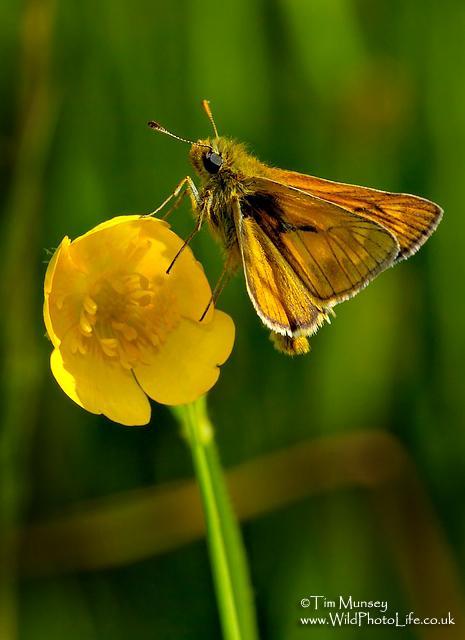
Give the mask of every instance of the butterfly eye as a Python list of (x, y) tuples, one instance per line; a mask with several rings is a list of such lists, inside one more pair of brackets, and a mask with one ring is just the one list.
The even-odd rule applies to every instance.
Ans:
[(212, 174), (216, 174), (222, 166), (223, 161), (222, 157), (218, 154), (212, 151), (207, 151), (203, 157), (203, 164), (208, 173)]

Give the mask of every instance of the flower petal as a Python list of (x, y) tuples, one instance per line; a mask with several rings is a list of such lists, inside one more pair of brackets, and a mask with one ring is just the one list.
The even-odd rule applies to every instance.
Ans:
[(160, 403), (174, 405), (191, 402), (205, 393), (216, 383), (220, 372), (219, 367), (229, 356), (233, 347), (235, 330), (233, 320), (225, 313), (215, 310), (210, 323), (200, 323), (185, 319), (169, 337), (158, 353), (152, 356), (151, 365), (139, 365), (134, 371), (135, 376), (143, 389), (149, 396)]
[[(76, 380), (64, 367), (62, 355), (59, 349), (55, 348), (51, 355), (50, 362), (52, 373), (62, 389), (74, 402), (84, 408), (84, 406), (78, 396), (76, 390)], [(97, 411), (92, 413), (98, 413)]]
[(72, 259), (76, 266), (89, 273), (104, 272), (118, 263), (127, 265), (130, 247), (137, 244), (139, 236), (137, 226), (140, 216), (121, 216), (105, 222), (72, 241), (70, 248)]
[(113, 227), (118, 225), (141, 220), (156, 220), (160, 224), (167, 227), (170, 225), (166, 222), (157, 218), (147, 217), (136, 214), (128, 215), (117, 216), (103, 222), (99, 224), (87, 232), (76, 238), (73, 242), (77, 242), (94, 234), (104, 230), (109, 229)]
[(59, 259), (63, 250), (68, 248), (70, 244), (70, 239), (66, 236), (65, 236), (59, 246), (58, 246), (48, 264), (45, 277), (44, 286), (44, 292), (46, 296), (51, 292), (53, 279)]
[[(177, 303), (180, 314), (198, 321), (211, 299), (211, 289), (202, 266), (195, 258), (190, 248), (186, 247), (178, 258), (169, 275), (165, 274), (167, 269), (183, 244), (183, 240), (170, 230), (168, 223), (157, 218), (134, 215), (114, 218), (101, 224), (72, 242), (70, 252), (74, 264), (84, 270), (102, 271), (119, 262), (149, 278), (159, 278), (166, 279), (171, 289), (176, 292)], [(208, 323), (212, 317), (211, 307), (203, 320)]]
[(84, 356), (68, 354), (64, 356), (59, 350), (55, 349), (51, 358), (51, 366), (53, 374), (63, 390), (71, 399), (91, 413), (103, 414), (110, 419), (121, 424), (129, 426), (147, 424), (150, 420), (151, 411), (150, 404), (145, 394), (137, 383), (131, 371), (127, 371), (115, 363), (110, 364), (100, 356), (88, 354)]
[(76, 279), (75, 269), (70, 260), (69, 252), (70, 242), (69, 238), (65, 237), (53, 255), (48, 265), (45, 277), (44, 288), (44, 320), (46, 327), (47, 333), (54, 346), (57, 347), (68, 330), (75, 322), (75, 318), (71, 317), (59, 312), (60, 302), (68, 292), (69, 288), (69, 283)]
[[(209, 303), (212, 293), (201, 263), (196, 260), (190, 247), (186, 247), (177, 259), (169, 274), (165, 274), (167, 269), (183, 244), (183, 240), (166, 226), (150, 226), (145, 223), (150, 222), (164, 222), (151, 218), (139, 218), (141, 232), (156, 241), (153, 246), (152, 251), (146, 253), (141, 259), (137, 266), (139, 271), (150, 277), (160, 277), (167, 278), (170, 289), (176, 292), (178, 310), (182, 316), (198, 321)], [(211, 306), (203, 321), (207, 323), (213, 318), (213, 309)]]

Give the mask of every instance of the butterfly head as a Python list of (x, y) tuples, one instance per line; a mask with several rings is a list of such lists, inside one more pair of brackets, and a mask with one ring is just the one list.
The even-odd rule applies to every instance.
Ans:
[(213, 141), (209, 139), (204, 140), (199, 140), (191, 146), (189, 157), (191, 162), (199, 176), (206, 180), (220, 173), (225, 165), (224, 153), (220, 150), (218, 143), (218, 138)]
[(223, 187), (231, 180), (238, 180), (244, 175), (256, 173), (259, 168), (260, 163), (249, 154), (243, 145), (234, 140), (218, 135), (218, 131), (211, 112), (209, 101), (203, 100), (202, 106), (212, 126), (214, 135), (208, 138), (193, 141), (173, 133), (155, 121), (151, 121), (147, 124), (154, 130), (158, 131), (178, 140), (191, 145), (189, 157), (193, 166), (203, 183), (211, 181), (217, 182)]
[(259, 171), (259, 162), (252, 156), (248, 152), (245, 146), (233, 139), (221, 136), (222, 137), (202, 139), (192, 144), (189, 156), (192, 164), (197, 173), (205, 184), (206, 181), (217, 180), (223, 184), (230, 179), (239, 179), (245, 176), (255, 174)]

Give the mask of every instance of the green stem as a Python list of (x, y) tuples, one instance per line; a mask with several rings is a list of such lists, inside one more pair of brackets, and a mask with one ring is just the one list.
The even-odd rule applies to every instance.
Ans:
[(183, 433), (190, 447), (195, 471), (201, 494), (206, 524), (208, 545), (216, 595), (220, 614), (224, 640), (255, 640), (258, 636), (247, 564), (239, 528), (228, 497), (220, 461), (214, 439), (214, 431), (207, 414), (205, 396), (191, 404), (176, 408), (175, 412), (183, 427)]

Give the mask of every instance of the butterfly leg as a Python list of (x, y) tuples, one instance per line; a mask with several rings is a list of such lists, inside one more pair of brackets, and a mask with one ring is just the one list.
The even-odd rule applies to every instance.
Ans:
[(224, 263), (222, 271), (218, 280), (215, 286), (211, 297), (208, 303), (199, 320), (200, 323), (205, 317), (210, 307), (215, 305), (219, 297), (224, 289), (230, 278), (233, 273), (232, 261), (229, 257)]
[(176, 261), (185, 249), (189, 244), (193, 238), (200, 230), (206, 215), (207, 217), (211, 207), (212, 199), (211, 195), (206, 202), (205, 206), (200, 210), (199, 210), (197, 206), (197, 201), (194, 210), (197, 214), (197, 220), (195, 226), (193, 230), (186, 239), (174, 257), (167, 270), (166, 273), (169, 274)]
[(142, 217), (156, 216), (173, 198), (175, 198), (175, 202), (168, 211), (164, 214), (163, 219), (166, 219), (172, 212), (178, 208), (186, 194), (188, 194), (190, 198), (193, 210), (196, 211), (198, 205), (199, 199), (198, 191), (191, 177), (187, 176), (182, 179), (173, 192), (162, 202), (160, 206), (151, 213), (143, 215)]

